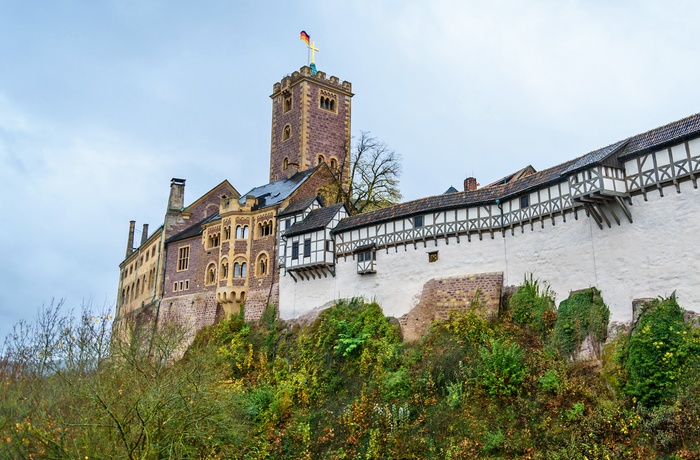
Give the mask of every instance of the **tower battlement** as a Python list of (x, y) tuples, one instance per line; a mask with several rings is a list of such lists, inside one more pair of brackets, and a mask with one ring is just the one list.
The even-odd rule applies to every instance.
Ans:
[(295, 71), (290, 75), (285, 76), (281, 81), (274, 84), (272, 97), (274, 97), (286, 88), (293, 86), (304, 79), (311, 79), (318, 84), (332, 87), (333, 89), (345, 92), (352, 96), (352, 84), (348, 81), (340, 81), (339, 77), (333, 76), (327, 77), (326, 73), (322, 71), (319, 71), (314, 75), (311, 68), (308, 66), (302, 66), (299, 71)]

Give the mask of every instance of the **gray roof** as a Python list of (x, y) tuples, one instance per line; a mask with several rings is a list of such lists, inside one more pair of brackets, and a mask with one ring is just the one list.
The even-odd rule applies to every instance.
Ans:
[(246, 201), (246, 197), (252, 195), (257, 199), (257, 203), (253, 208), (254, 210), (276, 205), (280, 203), (287, 198), (309, 177), (320, 167), (317, 167), (296, 173), (292, 177), (283, 179), (264, 185), (257, 187), (242, 195), (239, 199), (239, 204), (244, 205)]
[(561, 174), (568, 174), (588, 167), (599, 163), (618, 151), (623, 147), (628, 144), (629, 140), (623, 140), (605, 147), (589, 153), (579, 158), (566, 170)]
[(179, 233), (169, 238), (165, 242), (166, 244), (169, 243), (194, 237), (199, 236), (203, 233), (203, 228), (204, 224), (220, 219), (219, 213), (217, 212), (192, 225), (186, 229)]
[(331, 221), (341, 208), (345, 206), (342, 202), (331, 206), (316, 209), (310, 212), (305, 219), (293, 225), (283, 233), (285, 237), (289, 237), (325, 228)]
[(455, 187), (451, 186), (443, 193), (444, 194), (457, 193), (458, 191)]
[(321, 204), (323, 203), (320, 196), (313, 196), (305, 198), (292, 202), (286, 208), (278, 213), (278, 217), (280, 217), (293, 214), (298, 213), (303, 211), (313, 204), (314, 201), (318, 199)]

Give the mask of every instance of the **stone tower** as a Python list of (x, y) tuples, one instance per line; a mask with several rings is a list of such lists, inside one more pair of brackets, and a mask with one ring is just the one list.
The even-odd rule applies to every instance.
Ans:
[(350, 131), (352, 87), (351, 82), (341, 81), (335, 76), (327, 78), (325, 73), (320, 71), (313, 75), (311, 67), (305, 66), (273, 85), (272, 104), (271, 151), (270, 158), (270, 182), (289, 177), (294, 173), (312, 168), (325, 161), (333, 170), (339, 172), (341, 180), (346, 180), (349, 163), (344, 160), (350, 147)]

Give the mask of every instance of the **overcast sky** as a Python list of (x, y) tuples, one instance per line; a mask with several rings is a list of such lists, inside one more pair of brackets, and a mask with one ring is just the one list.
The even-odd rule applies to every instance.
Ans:
[(352, 132), (371, 131), (403, 156), (402, 191), (406, 200), (442, 193), (451, 185), (460, 188), (465, 177), (474, 174), (483, 185), (529, 164), (539, 170), (700, 111), (699, 1), (417, 1), (403, 0), (262, 2), (258, 1), (0, 1), (0, 202), (3, 208), (0, 243), (0, 338), (21, 318), (32, 319), (38, 306), (59, 298), (76, 308), (83, 304), (115, 306), (119, 264), (125, 253), (129, 219), (157, 228), (163, 221), (171, 177), (186, 178), (186, 204), (226, 178), (242, 193), (268, 180), (272, 84), (307, 63), (307, 52), (298, 32), (305, 29), (318, 46), (317, 68), (353, 84)]

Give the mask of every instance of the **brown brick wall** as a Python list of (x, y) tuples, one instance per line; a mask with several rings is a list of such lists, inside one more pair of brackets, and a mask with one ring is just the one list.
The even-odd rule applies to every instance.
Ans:
[[(337, 159), (339, 165), (345, 164), (343, 160), (350, 142), (351, 128), (350, 123), (351, 107), (350, 84), (340, 84), (338, 80), (327, 79), (325, 73), (320, 72), (315, 76), (295, 72), (276, 85), (273, 96), (271, 138), (270, 173), (270, 182), (286, 177), (287, 172), (282, 169), (283, 161), (285, 157), (292, 163), (298, 164), (300, 172), (318, 165), (317, 156), (322, 153), (328, 162), (332, 156)], [(335, 111), (324, 110), (319, 106), (320, 94), (322, 90), (335, 95)], [(285, 94), (290, 94), (292, 99), (292, 109), (284, 113)], [(283, 130), (287, 124), (291, 129), (291, 137), (283, 142)]]
[[(211, 293), (215, 293), (215, 285), (209, 286), (205, 285), (205, 277), (206, 267), (211, 263), (218, 264), (219, 257), (217, 248), (213, 251), (206, 251), (202, 243), (201, 237), (197, 237), (171, 243), (166, 246), (167, 257), (165, 279), (165, 288), (164, 299), (171, 297), (192, 294)], [(187, 270), (177, 272), (179, 247), (190, 246), (189, 259), (189, 266)], [(174, 292), (173, 289), (174, 282), (189, 280), (189, 290)]]
[(485, 314), (497, 314), (499, 308), (503, 283), (503, 272), (467, 275), (455, 277), (431, 279), (424, 284), (419, 304), (399, 319), (405, 341), (417, 340), (426, 332), (433, 321), (448, 319), (450, 310), (465, 310), (469, 308), (477, 293), (480, 293), (480, 305), (483, 309)]

